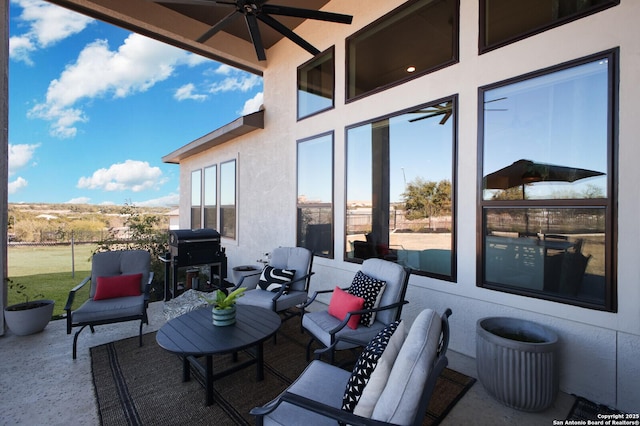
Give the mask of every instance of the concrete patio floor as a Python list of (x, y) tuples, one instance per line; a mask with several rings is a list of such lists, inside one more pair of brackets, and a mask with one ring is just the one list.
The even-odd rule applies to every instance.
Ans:
[[(15, 336), (8, 330), (0, 340), (0, 425), (98, 425), (99, 421), (92, 380), (89, 347), (137, 335), (139, 322), (132, 322), (96, 327), (96, 334), (86, 330), (79, 336), (77, 360), (73, 360), (71, 354), (73, 335), (66, 335), (66, 322), (62, 320), (51, 321), (43, 332), (28, 336)], [(507, 408), (489, 396), (480, 383), (476, 382), (473, 386), (456, 405), (441, 424), (445, 426), (470, 425), (514, 425), (525, 426), (552, 425), (553, 421), (565, 419), (575, 401), (573, 396), (561, 392), (552, 407), (542, 413), (527, 413)], [(476, 378), (474, 359), (449, 350), (449, 366), (455, 370)], [(165, 321), (162, 313), (163, 301), (150, 304), (149, 313), (150, 324), (143, 329), (144, 333), (156, 331)]]

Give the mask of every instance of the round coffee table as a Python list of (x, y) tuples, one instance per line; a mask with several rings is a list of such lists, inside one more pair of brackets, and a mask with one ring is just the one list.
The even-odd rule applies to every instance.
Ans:
[[(206, 398), (206, 405), (211, 405), (213, 401), (213, 381), (256, 363), (256, 370), (257, 380), (261, 381), (264, 377), (263, 358), (263, 342), (275, 334), (281, 325), (281, 319), (276, 313), (270, 310), (258, 307), (237, 304), (236, 323), (229, 326), (213, 326), (211, 308), (206, 307), (192, 311), (171, 320), (161, 327), (156, 336), (156, 340), (160, 347), (170, 352), (183, 356), (183, 381), (190, 381), (190, 365), (202, 374), (205, 380)], [(213, 374), (213, 355), (234, 354), (241, 350), (255, 347), (256, 357), (238, 364), (226, 370)], [(205, 356), (206, 360), (204, 368), (196, 359)]]

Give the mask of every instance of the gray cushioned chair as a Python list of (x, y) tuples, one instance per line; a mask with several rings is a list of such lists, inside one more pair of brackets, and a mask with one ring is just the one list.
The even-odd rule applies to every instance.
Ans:
[(358, 415), (358, 406), (352, 413), (342, 409), (343, 398), (351, 373), (338, 367), (319, 360), (312, 361), (294, 383), (275, 399), (263, 406), (252, 409), (250, 413), (256, 417), (256, 425), (286, 425), (299, 424), (319, 426), (326, 425), (335, 425), (339, 422), (354, 425), (421, 425), (425, 416), (428, 404), (436, 384), (437, 379), (448, 363), (446, 356), (449, 338), (448, 316), (452, 313), (448, 308), (442, 316), (429, 309), (425, 309), (415, 319), (391, 366), (383, 369), (385, 377), (376, 379), (376, 384), (373, 378), (380, 366), (376, 367), (362, 392), (361, 402), (369, 385), (375, 387), (375, 395), (369, 393), (368, 397), (373, 399), (373, 406), (364, 411), (372, 413), (367, 416)]
[[(383, 328), (394, 321), (400, 319), (403, 305), (409, 302), (405, 298), (410, 272), (410, 270), (396, 263), (375, 258), (365, 260), (362, 264), (361, 271), (368, 276), (386, 282), (378, 308), (350, 312), (342, 321), (330, 315), (327, 309), (310, 312), (306, 312), (306, 308), (314, 302), (318, 294), (331, 292), (335, 290), (324, 290), (316, 291), (303, 307), (302, 327), (312, 336), (307, 346), (307, 360), (309, 360), (312, 345), (315, 341), (325, 348), (316, 351), (316, 355), (329, 354), (332, 363), (335, 350), (353, 349), (360, 346), (364, 346)], [(356, 329), (352, 329), (346, 326), (351, 316), (373, 311), (377, 312), (373, 325), (367, 326), (359, 323)]]
[[(268, 266), (280, 269), (295, 270), (293, 278), (286, 287), (281, 287), (279, 291), (275, 292), (264, 290), (257, 286), (258, 281), (252, 279), (253, 285), (245, 291), (243, 297), (239, 298), (237, 303), (242, 304), (262, 307), (283, 315), (285, 320), (299, 315), (299, 311), (291, 310), (296, 306), (302, 304), (307, 300), (310, 277), (313, 275), (312, 269), (313, 255), (310, 250), (300, 247), (278, 247), (272, 251)], [(248, 277), (261, 274), (261, 270), (255, 274), (248, 274), (242, 277), (231, 291), (244, 285), (244, 280)]]
[[(75, 334), (73, 342), (73, 359), (76, 359), (78, 334), (88, 325), (93, 333), (94, 326), (134, 320), (140, 320), (140, 326), (139, 339), (142, 346), (142, 327), (144, 322), (148, 324), (147, 311), (150, 286), (154, 274), (150, 270), (150, 253), (144, 250), (121, 250), (95, 253), (92, 258), (92, 266), (91, 275), (70, 291), (65, 308), (67, 315), (67, 334), (71, 334), (72, 328), (81, 327)], [(140, 296), (129, 296), (112, 298), (101, 300), (94, 300), (99, 277), (110, 277), (142, 273)], [(73, 307), (77, 292), (88, 283), (90, 283), (89, 298), (78, 308), (74, 310)]]

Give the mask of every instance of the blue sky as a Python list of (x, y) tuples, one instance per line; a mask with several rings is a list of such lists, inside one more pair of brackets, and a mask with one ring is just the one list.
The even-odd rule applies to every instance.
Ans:
[(81, 15), (40, 0), (10, 0), (9, 126), (9, 202), (116, 204), (132, 203), (139, 206), (168, 206), (177, 204), (179, 196), (179, 166), (161, 162), (163, 156), (241, 116), (258, 110), (262, 102), (262, 78)]

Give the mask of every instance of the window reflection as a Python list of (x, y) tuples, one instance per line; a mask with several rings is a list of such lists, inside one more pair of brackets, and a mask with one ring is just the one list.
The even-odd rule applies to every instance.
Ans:
[(454, 121), (452, 117), (454, 110), (454, 99), (446, 101), (349, 129), (347, 136), (347, 194), (346, 243), (345, 252), (347, 259), (364, 259), (375, 257), (395, 261), (422, 273), (453, 277), (453, 244), (454, 238), (453, 207)]
[(483, 199), (555, 199), (600, 198), (607, 197), (607, 152), (608, 118), (608, 60), (602, 59), (575, 67), (486, 91), (484, 95), (484, 190)]
[(614, 252), (612, 198), (610, 179), (613, 139), (615, 73), (611, 72), (617, 61), (617, 49), (543, 71), (533, 76), (497, 84), (483, 90), (480, 100), (483, 106), (482, 175), (483, 258), (481, 286), (600, 309), (615, 310), (614, 278), (610, 267)]
[(196, 170), (191, 173), (191, 229), (197, 229), (201, 228), (201, 178), (202, 174), (201, 170)]
[(303, 118), (317, 112), (325, 110), (333, 107), (334, 97), (334, 63), (333, 48), (313, 59), (313, 60), (299, 68), (298, 73), (298, 119)]
[(491, 208), (485, 210), (485, 282), (492, 284), (500, 284), (535, 292), (543, 292), (553, 296), (576, 299), (586, 303), (604, 304), (606, 295), (605, 276), (605, 209), (576, 208), (528, 209)]
[(232, 160), (221, 164), (220, 168), (220, 235), (227, 238), (236, 239), (236, 160)]
[(311, 250), (313, 254), (333, 258), (333, 134), (327, 134), (307, 140), (298, 143), (298, 182), (297, 205), (297, 245)]
[(210, 228), (217, 229), (217, 166), (213, 165), (204, 169), (204, 228)]

